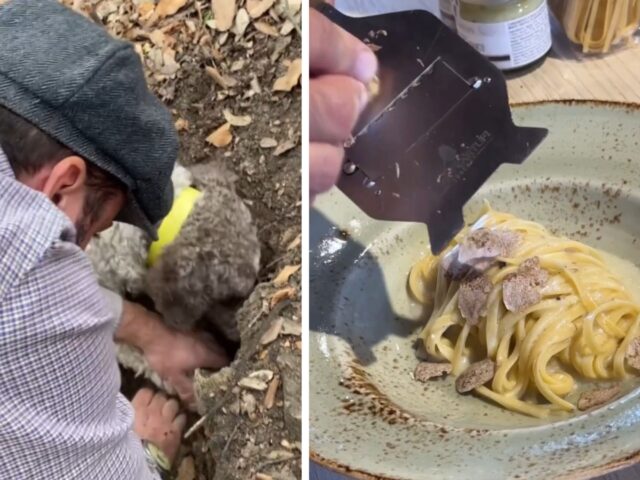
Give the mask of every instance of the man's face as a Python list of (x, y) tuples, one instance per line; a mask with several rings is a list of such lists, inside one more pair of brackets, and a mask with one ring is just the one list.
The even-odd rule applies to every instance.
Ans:
[(122, 192), (116, 191), (107, 199), (97, 206), (97, 209), (90, 209), (97, 213), (94, 214), (88, 213), (86, 206), (88, 201), (90, 201), (89, 192), (85, 192), (85, 198), (83, 202), (83, 212), (78, 220), (74, 222), (77, 233), (77, 243), (82, 249), (86, 248), (92, 238), (97, 234), (109, 228), (118, 214), (124, 206), (126, 201), (126, 195)]
[(103, 198), (97, 198), (95, 194), (87, 184), (87, 164), (82, 158), (75, 156), (70, 156), (57, 163), (43, 168), (35, 174), (20, 176), (18, 180), (34, 189), (43, 193), (61, 210), (62, 210), (75, 226), (77, 233), (77, 244), (84, 250), (93, 236), (111, 226), (113, 221), (125, 204), (126, 196), (124, 192), (115, 190)]

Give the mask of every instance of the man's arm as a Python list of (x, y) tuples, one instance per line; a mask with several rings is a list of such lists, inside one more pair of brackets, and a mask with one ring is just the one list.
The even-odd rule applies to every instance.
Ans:
[(55, 242), (32, 268), (6, 288), (0, 300), (0, 411), (0, 478), (50, 478), (119, 480), (124, 479), (157, 479), (157, 474), (148, 468), (140, 440), (132, 430), (134, 415), (130, 403), (119, 393), (120, 379), (113, 341), (114, 317), (110, 314), (87, 259), (76, 246), (65, 242)]
[(217, 370), (229, 364), (229, 360), (225, 352), (209, 335), (178, 331), (166, 326), (158, 315), (135, 303), (120, 299), (120, 308), (118, 308), (118, 301), (112, 298), (113, 293), (109, 292), (108, 299), (115, 313), (121, 312), (119, 324), (115, 334), (116, 341), (128, 344), (137, 348), (142, 352), (150, 367), (175, 389), (182, 401), (191, 409), (195, 409), (195, 401), (193, 385), (193, 373), (196, 368), (208, 368)]

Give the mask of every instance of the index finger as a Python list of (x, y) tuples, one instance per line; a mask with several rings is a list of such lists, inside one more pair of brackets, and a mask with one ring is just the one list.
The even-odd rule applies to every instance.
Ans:
[(372, 51), (362, 42), (355, 37), (333, 23), (317, 11), (311, 10), (310, 15), (310, 69), (312, 75), (325, 74), (340, 74), (350, 76), (366, 84), (372, 80), (377, 70), (377, 59)]

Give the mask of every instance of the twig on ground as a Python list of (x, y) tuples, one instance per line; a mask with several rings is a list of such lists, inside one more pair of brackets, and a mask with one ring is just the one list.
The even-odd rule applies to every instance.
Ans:
[(240, 425), (240, 423), (237, 423), (234, 428), (225, 445), (221, 453), (221, 456), (224, 455), (229, 446), (231, 442), (235, 436)]
[(203, 425), (208, 417), (208, 414), (205, 414), (186, 432), (183, 438), (186, 440), (187, 439), (196, 431)]

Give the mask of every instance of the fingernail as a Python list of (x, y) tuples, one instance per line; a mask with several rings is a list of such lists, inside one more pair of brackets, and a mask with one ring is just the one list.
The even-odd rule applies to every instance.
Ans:
[(378, 65), (377, 59), (374, 53), (368, 48), (361, 51), (356, 60), (355, 73), (358, 79), (367, 84), (376, 74)]

